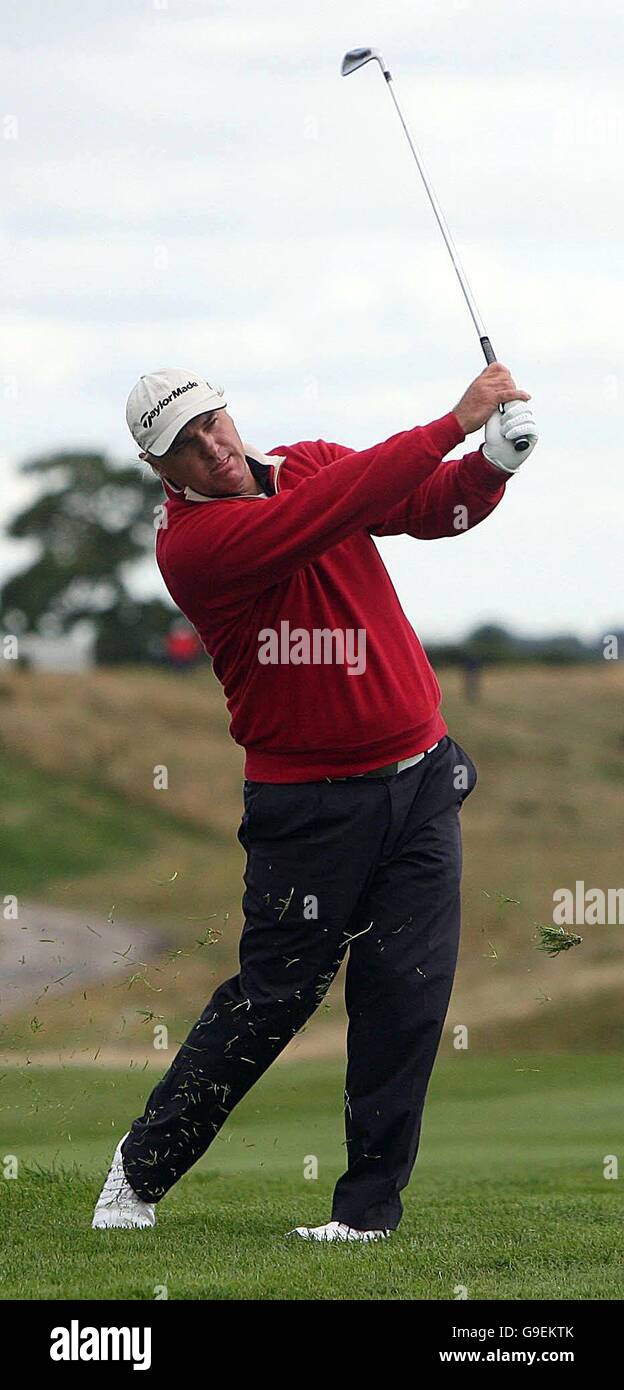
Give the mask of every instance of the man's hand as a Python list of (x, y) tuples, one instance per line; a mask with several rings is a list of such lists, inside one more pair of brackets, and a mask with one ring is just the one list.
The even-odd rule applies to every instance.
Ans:
[(530, 394), (517, 388), (508, 369), (499, 362), (488, 365), (472, 383), (453, 410), (465, 434), (469, 434), (479, 429), (491, 416), (499, 404), (514, 401), (527, 401), (531, 399)]
[[(485, 442), (482, 448), (483, 455), (490, 462), (506, 473), (513, 474), (529, 456), (533, 450), (538, 438), (538, 433), (531, 408), (519, 400), (506, 406), (504, 413), (495, 410), (486, 423), (485, 432)], [(529, 447), (520, 452), (515, 452), (514, 439), (525, 438), (529, 440)]]

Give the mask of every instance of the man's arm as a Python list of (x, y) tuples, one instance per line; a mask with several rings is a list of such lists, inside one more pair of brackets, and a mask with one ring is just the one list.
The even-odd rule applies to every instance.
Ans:
[[(483, 370), (467, 390), (453, 411), (466, 435), (486, 424), (486, 442), (493, 434), (495, 451), (491, 461), (482, 449), (440, 466), (431, 476), (416, 487), (412, 495), (387, 512), (369, 529), (375, 535), (408, 534), (420, 539), (430, 539), (461, 534), (476, 525), (491, 513), (504, 495), (506, 481), (511, 477), (508, 455), (514, 460), (513, 441), (524, 427), (516, 426), (520, 404), (530, 399), (529, 393), (517, 389), (508, 369), (496, 361)], [(505, 427), (499, 426), (498, 404), (511, 403)], [(531, 412), (525, 408), (521, 420), (531, 420), (532, 448), (537, 437)], [(496, 394), (496, 407), (490, 416), (485, 408), (493, 388)], [(495, 462), (497, 451), (506, 455)], [(508, 437), (501, 441), (501, 427)]]
[(492, 363), (472, 382), (453, 411), (423, 427), (397, 433), (383, 443), (360, 452), (347, 452), (299, 483), (297, 487), (256, 504), (231, 500), (222, 507), (204, 505), (158, 536), (158, 564), (169, 588), (201, 583), (207, 601), (247, 600), (291, 575), (362, 528), (369, 528), (434, 475), (442, 460), (468, 433), (481, 428), (499, 402), (528, 396), (514, 390), (508, 368)]
[(463, 438), (463, 430), (452, 411), (428, 425), (399, 433), (382, 443), (360, 452), (347, 452), (299, 483), (297, 487), (263, 501), (230, 501), (222, 506), (198, 506), (180, 523), (160, 532), (158, 562), (165, 579), (203, 585), (208, 600), (248, 598), (288, 577), (351, 535), (374, 524), (376, 519), (409, 495), (437, 469), (443, 457)]
[(433, 475), (415, 489), (411, 496), (391, 509), (369, 529), (372, 535), (387, 535), (406, 534), (419, 539), (430, 539), (459, 535), (477, 525), (491, 513), (503, 497), (509, 476), (488, 461), (480, 450), (440, 465)]

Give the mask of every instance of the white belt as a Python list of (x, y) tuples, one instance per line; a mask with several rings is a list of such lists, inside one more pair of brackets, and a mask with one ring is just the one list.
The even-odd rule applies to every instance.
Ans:
[(426, 753), (430, 753), (432, 751), (438, 746), (438, 741), (431, 746), (431, 747), (420, 753), (412, 757), (398, 761), (398, 772), (417, 763), (425, 757)]
[[(438, 746), (438, 741), (424, 751), (405, 759), (397, 761), (397, 774), (407, 768), (420, 762), (424, 757)], [(368, 774), (353, 774), (354, 777), (366, 776)], [(330, 780), (350, 780), (346, 778), (338, 778)]]

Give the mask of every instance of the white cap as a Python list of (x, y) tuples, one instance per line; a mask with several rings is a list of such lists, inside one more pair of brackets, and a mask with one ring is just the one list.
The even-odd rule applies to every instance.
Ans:
[(143, 451), (151, 453), (157, 457), (164, 455), (183, 426), (196, 415), (226, 407), (223, 387), (211, 386), (207, 381), (192, 372), (179, 369), (162, 369), (141, 377), (130, 393), (126, 408), (126, 419), (133, 438)]

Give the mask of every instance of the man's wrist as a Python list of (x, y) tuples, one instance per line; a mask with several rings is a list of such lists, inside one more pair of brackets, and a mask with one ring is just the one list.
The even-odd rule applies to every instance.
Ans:
[[(462, 427), (453, 412), (449, 411), (443, 416), (429, 423), (425, 428), (430, 442), (439, 453), (442, 460), (450, 451), (463, 441), (464, 436)], [(423, 427), (417, 427), (420, 431)]]
[(508, 469), (503, 465), (488, 457), (485, 451), (485, 444), (482, 443), (479, 450), (486, 465), (494, 472), (500, 476), (502, 474), (506, 477), (511, 477), (515, 476), (515, 470)]

